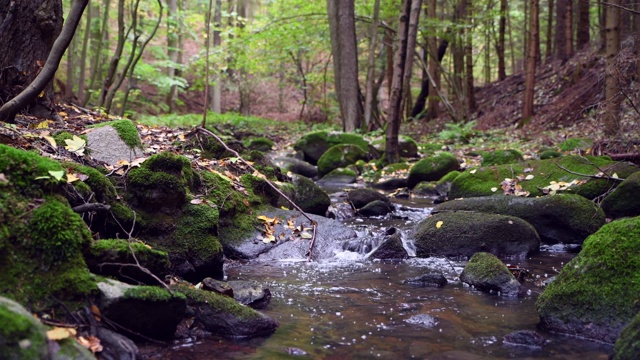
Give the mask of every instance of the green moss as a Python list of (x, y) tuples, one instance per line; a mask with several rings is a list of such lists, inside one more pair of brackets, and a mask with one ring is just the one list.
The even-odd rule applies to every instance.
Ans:
[(381, 172), (384, 174), (391, 174), (397, 172), (409, 170), (411, 166), (409, 163), (405, 162), (402, 162), (398, 163), (390, 164), (382, 168)]
[(142, 144), (136, 127), (130, 120), (125, 119), (123, 120), (114, 120), (116, 121), (105, 122), (90, 126), (88, 127), (100, 128), (98, 127), (110, 126), (114, 128), (117, 132), (120, 138), (131, 148), (141, 148)]
[[(245, 239), (246, 239), (246, 236), (256, 231), (257, 226), (259, 226), (260, 222), (254, 214), (243, 213), (239, 213), (232, 217), (221, 218), (219, 223), (220, 229), (219, 233), (221, 243), (226, 244), (236, 244)], [(261, 207), (256, 208), (252, 211), (256, 214), (261, 212)]]
[(448, 182), (452, 182), (457, 176), (461, 174), (461, 172), (456, 170), (455, 170), (448, 173), (441, 178), (437, 182), (438, 185), (441, 184)]
[(19, 313), (14, 307), (19, 306), (16, 304), (12, 306), (7, 303), (6, 300), (1, 300), (0, 305), (0, 338), (1, 342), (0, 351), (0, 358), (5, 359), (40, 359), (46, 357), (46, 340), (44, 334), (44, 328), (31, 316), (23, 309)]
[(427, 157), (422, 159), (413, 165), (409, 173), (407, 181), (407, 185), (410, 189), (422, 181), (436, 181), (451, 171), (458, 169), (459, 165), (457, 158), (453, 154), (446, 152), (442, 152), (437, 155), (432, 157)]
[(129, 288), (125, 291), (124, 296), (125, 299), (132, 299), (155, 302), (165, 302), (170, 301), (176, 299), (183, 300), (187, 299), (185, 295), (179, 292), (174, 292), (173, 296), (166, 288), (155, 286), (137, 286), (132, 288)]
[(275, 145), (275, 143), (271, 140), (265, 137), (259, 137), (257, 138), (251, 139), (245, 142), (245, 146), (251, 150), (266, 151), (270, 151)]
[(516, 163), (523, 160), (523, 156), (519, 151), (511, 149), (505, 150), (498, 150), (491, 152), (483, 152), (481, 166), (499, 165)]
[(601, 204), (602, 209), (604, 210), (608, 217), (615, 218), (640, 215), (640, 203), (638, 199), (640, 196), (640, 171), (629, 176), (612, 192), (605, 197)]
[(249, 202), (256, 204), (266, 203), (274, 205), (277, 203), (280, 194), (275, 191), (264, 179), (249, 174), (245, 174), (240, 177), (241, 184), (254, 196), (249, 196)]
[(116, 239), (105, 239), (94, 242), (91, 247), (90, 252), (92, 258), (99, 259), (99, 263), (105, 262), (126, 263), (134, 263), (134, 259), (131, 253), (130, 246), (141, 265), (151, 270), (155, 275), (161, 275), (156, 272), (168, 269), (169, 265), (168, 254), (160, 250), (151, 248), (140, 242), (133, 241), (129, 244), (128, 240)]
[(562, 154), (554, 150), (544, 150), (539, 153), (539, 158), (542, 160), (556, 158), (563, 156)]
[(332, 170), (339, 167), (345, 167), (349, 165), (354, 164), (359, 160), (366, 160), (368, 155), (367, 152), (357, 145), (347, 144), (339, 144), (330, 148), (322, 155), (318, 161), (318, 172), (320, 176), (327, 174)]
[(87, 136), (85, 135), (75, 135), (71, 133), (66, 131), (62, 131), (57, 133), (53, 135), (53, 137), (56, 142), (57, 146), (62, 146), (66, 145), (65, 139), (66, 140), (72, 140), (74, 136), (77, 136), (86, 141), (87, 141)]
[(627, 325), (620, 335), (615, 344), (614, 349), (614, 355), (611, 360), (636, 360), (640, 351), (640, 314), (637, 314), (628, 326)]
[(550, 284), (540, 296), (536, 303), (537, 310), (542, 318), (554, 318), (564, 322), (581, 321), (597, 325), (610, 324), (613, 329), (629, 322), (640, 309), (640, 257), (631, 255), (640, 253), (640, 217), (613, 221), (603, 227), (584, 241), (582, 251), (564, 267), (554, 282)]
[(442, 150), (443, 149), (443, 145), (442, 144), (434, 143), (423, 143), (419, 144), (419, 146), (420, 151), (424, 154), (434, 154), (438, 151)]
[(78, 181), (73, 183), (76, 188), (78, 188), (79, 184), (84, 183), (90, 187), (91, 191), (95, 193), (95, 196), (98, 201), (110, 204), (114, 202), (117, 197), (117, 193), (113, 185), (106, 176), (94, 168), (71, 162), (62, 162), (64, 167), (71, 170), (88, 176), (88, 178), (82, 182)]
[(35, 153), (17, 149), (1, 144), (0, 145), (0, 172), (4, 173), (11, 187), (18, 190), (21, 194), (29, 196), (41, 196), (45, 192), (50, 192), (57, 189), (57, 185), (45, 180), (36, 180), (37, 177), (44, 176), (49, 176), (49, 171), (59, 171), (63, 170), (62, 166), (56, 161), (42, 157)]
[(585, 150), (589, 149), (593, 145), (593, 140), (588, 138), (569, 138), (564, 141), (560, 146), (561, 151)]
[[(622, 178), (638, 169), (625, 163), (615, 162), (605, 157), (579, 156), (566, 156), (561, 158), (542, 160), (530, 160), (515, 164), (503, 165), (470, 169), (459, 175), (452, 183), (450, 198), (485, 196), (500, 194), (500, 191), (491, 191), (494, 187), (500, 190), (500, 183), (506, 178), (511, 179), (515, 176), (522, 175), (523, 177), (532, 174), (533, 178), (519, 182), (523, 189), (530, 192), (530, 196), (539, 196), (544, 195), (542, 188), (549, 186), (552, 181), (569, 183), (574, 180), (586, 180), (585, 184), (572, 187), (570, 191), (590, 199), (594, 198), (610, 189), (615, 184), (605, 179), (593, 179), (589, 177), (577, 175), (575, 173), (592, 176), (600, 172), (599, 168), (605, 170), (610, 174), (616, 173)], [(525, 174), (524, 169), (532, 169)]]
[(481, 282), (486, 282), (505, 274), (511, 274), (509, 270), (503, 262), (494, 255), (486, 252), (478, 252), (471, 257), (464, 270), (467, 273), (472, 273), (475, 279)]
[(182, 293), (186, 296), (188, 302), (192, 302), (206, 304), (218, 312), (222, 312), (232, 314), (238, 319), (245, 320), (257, 319), (262, 318), (261, 314), (249, 307), (239, 303), (232, 298), (214, 292), (199, 290), (182, 285), (176, 285), (172, 288)]
[(186, 200), (187, 188), (193, 185), (195, 176), (191, 168), (191, 163), (186, 157), (174, 154), (170, 152), (165, 152), (154, 155), (146, 160), (140, 167), (134, 168), (129, 172), (128, 179), (130, 187), (130, 196), (136, 201), (138, 206), (143, 206), (147, 209), (152, 210), (159, 207), (169, 208), (182, 206)]
[(362, 136), (357, 134), (340, 132), (332, 132), (327, 135), (327, 142), (329, 148), (336, 145), (343, 144), (350, 144), (360, 146), (364, 151), (368, 151), (369, 142), (365, 141)]
[(174, 233), (171, 247), (179, 251), (184, 254), (202, 259), (209, 259), (220, 255), (222, 251), (222, 247), (216, 236), (218, 225), (219, 213), (217, 209), (206, 205), (196, 205), (188, 204), (183, 211)]
[(68, 205), (54, 199), (50, 199), (34, 211), (31, 219), (29, 225), (31, 235), (30, 244), (34, 254), (42, 254), (43, 262), (47, 266), (58, 262), (65, 261), (86, 249), (90, 243), (91, 235), (85, 224), (78, 214), (72, 211)]

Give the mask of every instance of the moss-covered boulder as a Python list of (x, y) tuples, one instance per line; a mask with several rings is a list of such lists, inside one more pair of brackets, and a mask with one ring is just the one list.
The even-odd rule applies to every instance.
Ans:
[(116, 165), (120, 161), (124, 161), (131, 162), (137, 157), (143, 156), (142, 144), (136, 126), (129, 120), (124, 119), (100, 123), (88, 127), (92, 129), (87, 134), (87, 146), (91, 152), (91, 156), (95, 159), (105, 162), (112, 165)]
[(174, 211), (185, 205), (188, 187), (193, 185), (194, 176), (189, 159), (183, 156), (177, 155), (171, 152), (165, 152), (151, 156), (140, 167), (134, 168), (128, 173), (128, 192), (130, 195), (128, 200), (135, 206), (144, 210), (151, 212), (162, 210), (169, 211)]
[(594, 203), (581, 196), (573, 194), (558, 194), (553, 196), (544, 196), (536, 198), (528, 198), (512, 196), (498, 196), (467, 198), (449, 201), (438, 205), (434, 208), (434, 213), (450, 211), (474, 211), (514, 216), (522, 219), (533, 225), (539, 235), (542, 242), (549, 244), (563, 243), (568, 244), (581, 244), (585, 238), (595, 232), (606, 223), (603, 211)]
[(349, 165), (354, 164), (359, 160), (368, 160), (368, 153), (361, 146), (350, 144), (339, 144), (328, 149), (320, 158), (317, 163), (318, 165), (318, 172), (319, 176), (323, 176), (329, 173), (333, 170), (341, 167), (345, 167)]
[(317, 164), (322, 155), (330, 148), (339, 144), (350, 144), (358, 146), (364, 151), (367, 152), (370, 144), (359, 135), (356, 134), (337, 132), (317, 131), (303, 135), (294, 145), (294, 149), (302, 151), (304, 155), (304, 160), (312, 164)]
[(613, 343), (623, 329), (640, 310), (640, 257), (636, 256), (640, 251), (640, 217), (617, 220), (606, 225), (585, 240), (581, 252), (565, 266), (555, 280), (545, 289), (536, 302), (537, 310), (540, 316), (541, 326), (547, 330)]
[(247, 149), (254, 150), (265, 152), (271, 151), (275, 144), (273, 141), (267, 138), (263, 137), (259, 137), (257, 138), (253, 138), (246, 142)]
[(430, 157), (424, 158), (414, 164), (409, 173), (407, 181), (407, 186), (412, 188), (420, 182), (425, 181), (437, 181), (449, 172), (459, 169), (459, 162), (453, 154), (446, 152), (441, 152), (440, 154)]
[(488, 252), (498, 256), (507, 257), (512, 256), (521, 257), (539, 251), (540, 240), (534, 228), (525, 221), (515, 217), (502, 215), (464, 211), (435, 214), (420, 222), (410, 236), (415, 244), (417, 257), (443, 256), (464, 257), (469, 257), (478, 252)]
[(614, 350), (614, 355), (612, 356), (612, 360), (637, 360), (640, 356), (640, 312), (633, 319), (623, 330), (615, 343)]
[(294, 176), (292, 180), (295, 195), (293, 200), (302, 210), (306, 212), (323, 216), (325, 215), (328, 208), (331, 204), (331, 200), (325, 191), (321, 189), (318, 185), (308, 178), (301, 176)]
[(498, 165), (511, 164), (519, 162), (523, 160), (523, 156), (519, 151), (511, 149), (507, 149), (505, 150), (497, 150), (489, 152), (484, 152), (482, 155), (482, 160), (481, 165), (484, 166)]
[(360, 188), (349, 191), (347, 194), (347, 199), (350, 204), (357, 210), (374, 201), (379, 200), (391, 205), (390, 200), (383, 194), (375, 190), (364, 188)]
[(540, 196), (545, 194), (543, 188), (547, 188), (555, 182), (555, 186), (570, 192), (592, 199), (608, 191), (612, 186), (616, 186), (617, 182), (609, 180), (605, 177), (593, 178), (603, 170), (609, 175), (616, 174), (623, 179), (640, 169), (631, 163), (613, 161), (607, 157), (577, 156), (567, 156), (559, 158), (544, 160), (529, 160), (514, 164), (493, 166), (468, 169), (455, 178), (452, 182), (449, 198), (461, 198), (496, 195), (501, 193), (501, 183), (506, 179), (516, 180), (521, 177), (517, 185), (521, 186), (523, 191), (528, 191), (531, 196)]
[(45, 327), (28, 311), (18, 303), (4, 297), (0, 297), (0, 331), (0, 358), (9, 360), (32, 359), (48, 359), (46, 332)]
[(338, 168), (333, 170), (329, 173), (323, 176), (317, 183), (324, 184), (338, 185), (341, 184), (351, 184), (356, 182), (359, 174), (350, 167), (348, 168)]
[(310, 178), (315, 178), (318, 174), (317, 167), (303, 160), (298, 159), (293, 157), (278, 157), (273, 160), (275, 165), (279, 166), (285, 173), (289, 172), (301, 175)]
[(229, 297), (212, 292), (200, 290), (180, 284), (172, 288), (186, 295), (188, 305), (195, 316), (195, 321), (212, 334), (228, 337), (238, 338), (239, 337), (248, 338), (267, 335), (275, 331), (279, 325), (277, 321), (247, 306), (241, 304)]
[[(105, 276), (112, 277), (124, 282), (130, 282), (136, 284), (141, 283), (149, 285), (157, 285), (157, 280), (135, 266), (135, 259), (142, 266), (158, 277), (163, 278), (169, 274), (170, 265), (167, 253), (153, 248), (139, 241), (134, 240), (130, 241), (119, 239), (106, 239), (93, 242), (90, 250), (86, 253), (85, 258), (87, 265), (92, 273)], [(129, 264), (130, 266), (122, 265)]]
[(553, 150), (543, 150), (538, 153), (538, 157), (542, 160), (556, 158), (561, 157), (564, 155), (563, 154), (557, 151)]
[(519, 282), (502, 261), (492, 254), (484, 252), (480, 252), (473, 255), (465, 267), (460, 276), (461, 281), (472, 286), (481, 291), (490, 292), (496, 292), (501, 295), (506, 296), (517, 296), (521, 286)]
[(612, 218), (631, 217), (640, 215), (640, 172), (636, 172), (629, 176), (611, 193), (604, 198), (601, 204), (602, 208), (608, 217)]
[(560, 144), (560, 150), (565, 151), (572, 151), (576, 150), (585, 151), (589, 149), (593, 144), (593, 140), (588, 138), (567, 138), (564, 142)]
[(169, 340), (175, 332), (178, 324), (185, 316), (186, 308), (186, 297), (178, 292), (170, 293), (166, 288), (155, 286), (132, 286), (112, 280), (105, 280), (98, 283), (101, 292), (100, 305), (102, 314), (110, 320), (135, 333), (158, 340)]
[(398, 139), (398, 151), (400, 156), (404, 158), (414, 158), (419, 156), (418, 151), (418, 146), (417, 142), (410, 137), (405, 135), (400, 135)]

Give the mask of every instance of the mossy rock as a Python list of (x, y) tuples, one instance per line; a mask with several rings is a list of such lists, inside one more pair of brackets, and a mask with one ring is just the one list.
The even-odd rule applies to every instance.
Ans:
[(474, 211), (514, 216), (522, 219), (533, 225), (540, 236), (542, 242), (550, 244), (562, 243), (569, 244), (581, 244), (586, 237), (594, 233), (605, 224), (605, 217), (603, 212), (597, 205), (581, 196), (573, 194), (559, 194), (552, 196), (544, 196), (536, 198), (529, 198), (510, 196), (500, 196), (468, 198), (450, 201), (438, 205), (434, 208), (434, 213), (450, 211)]
[(28, 311), (18, 303), (5, 297), (0, 297), (0, 331), (0, 358), (9, 360), (32, 359), (49, 359), (47, 348), (47, 341), (45, 333), (45, 327)]
[(442, 144), (432, 143), (421, 143), (418, 145), (420, 150), (423, 154), (429, 155), (433, 155), (439, 151), (443, 150), (443, 146)]
[(590, 200), (606, 192), (618, 183), (604, 178), (592, 178), (604, 169), (609, 176), (617, 173), (619, 177), (625, 178), (634, 172), (638, 171), (638, 167), (629, 163), (612, 161), (609, 157), (575, 156), (566, 156), (560, 158), (544, 160), (529, 160), (514, 164), (475, 168), (466, 170), (453, 180), (449, 198), (461, 198), (496, 195), (500, 194), (501, 183), (507, 178), (512, 179), (516, 176), (524, 178), (530, 175), (534, 177), (529, 180), (523, 180), (518, 183), (524, 191), (528, 191), (532, 197), (545, 195), (542, 188), (549, 186), (552, 181), (568, 183), (575, 181), (585, 181), (585, 183), (572, 185), (568, 191), (585, 197)]
[(375, 190), (364, 188), (359, 188), (349, 191), (347, 194), (347, 199), (352, 206), (357, 210), (362, 208), (368, 204), (377, 200), (381, 201), (385, 203), (391, 208), (391, 203), (389, 199), (384, 195)]
[(326, 175), (336, 168), (345, 167), (349, 165), (354, 164), (359, 160), (367, 160), (369, 154), (359, 146), (351, 144), (340, 144), (332, 147), (327, 150), (318, 161), (318, 174), (322, 176)]
[(141, 148), (142, 146), (141, 140), (137, 129), (135, 124), (131, 121), (127, 119), (119, 120), (105, 122), (89, 126), (87, 127), (94, 128), (98, 128), (106, 126), (110, 126), (114, 128), (117, 132), (120, 138), (131, 148)]
[(473, 286), (480, 291), (491, 292), (495, 291), (504, 296), (514, 296), (518, 295), (521, 285), (504, 263), (494, 255), (486, 252), (480, 252), (473, 255), (465, 267), (460, 276), (461, 281)]
[(539, 251), (540, 240), (534, 228), (525, 221), (515, 217), (502, 215), (464, 211), (435, 214), (420, 222), (414, 230), (411, 236), (416, 244), (416, 257), (449, 256), (467, 258), (478, 252), (488, 252), (497, 256), (508, 257), (522, 257)]
[[(150, 247), (140, 242), (134, 240), (130, 242), (122, 239), (103, 239), (93, 243), (90, 250), (85, 256), (85, 260), (92, 273), (116, 278), (121, 281), (137, 284), (141, 283), (149, 285), (153, 285), (157, 284), (157, 280), (135, 266), (131, 266), (113, 265), (116, 264), (135, 264), (136, 258), (142, 267), (147, 269), (156, 276), (162, 279), (169, 273), (170, 265), (167, 253)], [(136, 255), (134, 259), (132, 252)]]
[(436, 184), (439, 185), (449, 182), (453, 182), (453, 181), (457, 176), (461, 174), (461, 172), (456, 170), (452, 171), (451, 171), (438, 180)]
[(449, 172), (459, 169), (459, 162), (453, 154), (446, 152), (442, 152), (435, 156), (423, 158), (412, 166), (407, 179), (407, 186), (412, 188), (420, 182), (423, 181), (437, 181)]
[(311, 180), (302, 176), (295, 176), (292, 181), (295, 192), (294, 202), (304, 211), (310, 213), (325, 216), (327, 209), (331, 204), (331, 200), (324, 190), (323, 190)]
[(554, 281), (545, 289), (536, 302), (536, 307), (540, 317), (542, 327), (550, 331), (573, 335), (610, 343), (614, 342), (622, 330), (634, 317), (640, 309), (640, 257), (636, 256), (640, 251), (640, 217), (612, 221), (584, 241), (582, 251), (564, 267)]
[(631, 217), (640, 215), (640, 171), (634, 173), (626, 178), (615, 190), (604, 198), (601, 204), (602, 208), (608, 217), (612, 218)]
[(565, 140), (561, 145), (560, 143), (560, 149), (563, 151), (569, 151), (578, 150), (585, 151), (589, 149), (593, 144), (593, 140), (588, 138), (570, 138)]
[(188, 305), (193, 309), (196, 321), (208, 331), (215, 335), (230, 337), (242, 337), (247, 338), (266, 335), (272, 333), (279, 325), (277, 321), (264, 315), (249, 307), (241, 304), (229, 297), (213, 292), (195, 289), (179, 283), (171, 288), (186, 295)]
[(358, 146), (367, 153), (369, 148), (369, 143), (360, 136), (356, 134), (339, 132), (315, 131), (304, 135), (294, 144), (294, 149), (302, 151), (304, 155), (304, 160), (314, 165), (318, 164), (318, 161), (327, 150), (336, 145), (343, 144), (350, 144)]
[(490, 152), (484, 152), (482, 155), (482, 160), (481, 165), (484, 166), (498, 165), (511, 164), (519, 162), (523, 160), (523, 156), (519, 151), (511, 149), (505, 150), (497, 150)]
[(344, 168), (340, 167), (331, 171), (331, 172), (323, 176), (318, 182), (325, 184), (351, 184), (357, 182), (358, 173), (351, 168)]
[(248, 141), (245, 145), (246, 145), (248, 149), (253, 150), (261, 151), (262, 152), (266, 152), (271, 151), (275, 144), (273, 141), (267, 138), (263, 137), (257, 137), (259, 138), (254, 138)]
[(193, 185), (194, 181), (194, 176), (189, 159), (183, 156), (177, 155), (171, 152), (164, 152), (152, 156), (142, 163), (140, 167), (134, 168), (129, 172), (128, 177), (130, 199), (134, 206), (141, 208), (146, 211), (156, 211), (161, 209), (170, 210), (174, 210), (181, 207), (185, 204), (188, 187)]
[(554, 150), (545, 150), (540, 152), (539, 151), (538, 157), (542, 160), (556, 158), (561, 157), (564, 155), (563, 154)]
[[(405, 135), (398, 135), (398, 152), (401, 157), (406, 158), (414, 158), (419, 157), (418, 149), (419, 147), (418, 143), (410, 137)], [(379, 140), (372, 144), (379, 153), (384, 153), (386, 148), (386, 135)]]
[(623, 330), (615, 343), (614, 349), (614, 353), (611, 359), (614, 360), (637, 360), (640, 354), (640, 312), (633, 319)]
[(25, 196), (42, 197), (45, 191), (49, 193), (60, 190), (62, 184), (53, 180), (41, 179), (37, 179), (40, 177), (50, 177), (49, 171), (55, 172), (64, 171), (62, 166), (58, 162), (41, 156), (36, 153), (17, 149), (1, 144), (0, 145), (0, 172), (4, 174), (9, 186), (15, 191)]

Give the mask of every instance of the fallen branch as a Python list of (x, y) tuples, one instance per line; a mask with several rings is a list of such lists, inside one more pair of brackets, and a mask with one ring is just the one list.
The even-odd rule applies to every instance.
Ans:
[(559, 164), (555, 164), (562, 170), (574, 175), (590, 178), (595, 179), (607, 179), (621, 182), (625, 180), (624, 179), (612, 177), (605, 172), (596, 167), (599, 171), (600, 170), (603, 175), (595, 174), (597, 175), (585, 174), (584, 174), (572, 171), (563, 166)]
[(73, 207), (72, 210), (77, 213), (82, 213), (94, 211), (107, 211), (111, 209), (110, 205), (99, 203), (86, 203)]
[[(261, 177), (266, 181), (268, 185), (288, 202), (297, 210), (307, 219), (308, 219), (313, 229), (313, 233), (312, 238), (310, 243), (310, 247), (307, 253), (308, 261), (312, 261), (312, 253), (315, 242), (317, 229), (317, 223), (308, 216), (300, 207), (281, 191), (281, 190), (265, 177)], [(204, 134), (212, 137), (222, 145), (226, 150), (230, 152), (241, 162), (250, 169), (255, 172), (259, 173), (251, 164), (242, 158), (238, 152), (232, 149), (218, 136), (214, 133), (202, 127), (196, 127), (194, 130), (195, 132)]]

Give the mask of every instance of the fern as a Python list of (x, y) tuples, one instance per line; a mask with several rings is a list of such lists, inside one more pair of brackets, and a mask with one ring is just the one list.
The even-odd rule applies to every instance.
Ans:
[(469, 143), (470, 139), (474, 137), (478, 132), (472, 128), (476, 127), (477, 121), (473, 120), (464, 124), (451, 123), (445, 124), (445, 129), (441, 131), (438, 135), (440, 139), (447, 141), (454, 142), (460, 142), (465, 144)]

